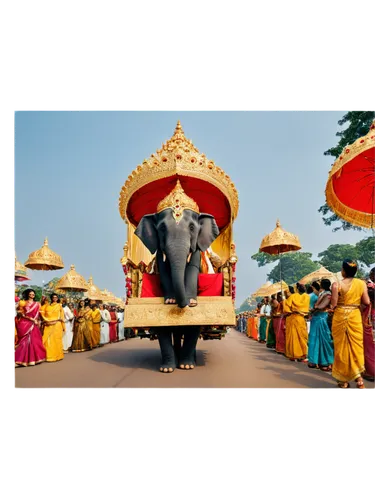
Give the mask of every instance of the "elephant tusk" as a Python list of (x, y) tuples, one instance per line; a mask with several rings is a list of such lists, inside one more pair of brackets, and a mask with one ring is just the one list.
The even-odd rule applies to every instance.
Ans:
[(163, 262), (167, 261), (166, 260), (166, 255), (163, 251)]
[(189, 263), (191, 259), (192, 253), (189, 253), (189, 254), (187, 258), (187, 263)]

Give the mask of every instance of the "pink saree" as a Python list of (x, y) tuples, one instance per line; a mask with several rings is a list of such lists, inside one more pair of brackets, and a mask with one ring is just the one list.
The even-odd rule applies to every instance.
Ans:
[(46, 360), (46, 351), (43, 345), (41, 333), (38, 326), (27, 318), (35, 319), (39, 319), (39, 314), (40, 306), (39, 302), (34, 302), (30, 304), (28, 302), (20, 301), (20, 307), (26, 317), (19, 318), (16, 323), (18, 341), (15, 350), (15, 364), (23, 366), (33, 366)]
[(374, 379), (375, 375), (375, 346), (373, 334), (373, 328), (375, 312), (371, 305), (368, 305), (362, 313), (363, 325), (363, 340), (365, 363), (365, 375)]

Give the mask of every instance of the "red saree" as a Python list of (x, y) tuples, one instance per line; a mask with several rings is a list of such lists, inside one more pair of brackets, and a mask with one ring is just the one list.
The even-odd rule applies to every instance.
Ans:
[(375, 347), (373, 335), (373, 327), (374, 315), (375, 311), (370, 304), (365, 309), (362, 313), (363, 325), (363, 333), (364, 331), (363, 340), (365, 363), (365, 375), (374, 379), (375, 375)]
[(25, 301), (20, 301), (19, 305), (20, 309), (25, 316), (17, 320), (16, 324), (17, 332), (17, 343), (15, 351), (15, 364), (22, 366), (33, 366), (46, 360), (46, 351), (43, 345), (41, 333), (37, 324), (36, 324), (31, 320), (38, 320), (39, 316), (40, 306), (39, 302), (34, 302), (30, 303)]
[(117, 340), (117, 327), (116, 329), (117, 323), (117, 317), (115, 312), (114, 311), (110, 311), (111, 320), (109, 324), (109, 336), (110, 342), (116, 342)]

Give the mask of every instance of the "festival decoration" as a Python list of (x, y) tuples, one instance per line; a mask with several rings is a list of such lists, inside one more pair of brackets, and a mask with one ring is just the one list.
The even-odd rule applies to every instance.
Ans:
[(57, 282), (56, 286), (56, 290), (71, 291), (71, 292), (86, 291), (89, 289), (89, 285), (81, 275), (76, 272), (74, 265), (71, 265), (70, 270)]
[(26, 281), (31, 279), (32, 278), (28, 277), (27, 272), (28, 269), (18, 261), (17, 262), (17, 258), (15, 255), (15, 281), (18, 282)]
[(39, 249), (29, 254), (29, 256), (25, 264), (26, 267), (35, 270), (54, 270), (63, 269), (64, 265), (61, 257), (56, 253), (51, 250), (48, 245), (48, 240), (49, 239), (45, 238), (43, 246)]
[(322, 279), (330, 279), (332, 283), (332, 281), (338, 281), (337, 276), (336, 274), (331, 272), (327, 269), (321, 265), (320, 269), (317, 270), (305, 276), (301, 279), (299, 281), (300, 284), (306, 284), (311, 283), (314, 281), (319, 281)]

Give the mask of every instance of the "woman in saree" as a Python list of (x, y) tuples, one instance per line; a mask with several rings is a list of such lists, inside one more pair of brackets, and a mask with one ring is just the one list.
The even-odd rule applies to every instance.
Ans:
[(43, 344), (46, 350), (47, 355), (46, 360), (48, 362), (55, 362), (64, 359), (63, 344), (63, 335), (65, 331), (65, 318), (61, 303), (57, 294), (50, 295), (51, 303), (45, 303), (45, 305), (41, 307), (41, 311), (40, 313), (43, 320), (44, 327), (43, 334)]
[(109, 331), (110, 343), (118, 342), (117, 341), (117, 331), (116, 327), (118, 321), (114, 306), (109, 309), (110, 314)]
[(86, 305), (84, 300), (80, 300), (78, 305), (77, 314), (74, 321), (73, 334), (73, 339), (71, 348), (71, 352), (83, 352), (92, 349), (92, 320), (91, 322), (92, 315), (92, 311), (87, 301)]
[(288, 314), (286, 322), (286, 331), (285, 354), (291, 361), (305, 361), (307, 353), (307, 342), (308, 338), (307, 327), (305, 317), (309, 312), (310, 297), (305, 292), (305, 287), (298, 283), (296, 284), (297, 292), (290, 295), (289, 298), (284, 301), (284, 309)]
[(15, 363), (19, 366), (33, 366), (46, 360), (46, 351), (43, 345), (42, 338), (39, 327), (40, 303), (35, 301), (35, 291), (32, 289), (26, 289), (23, 294), (23, 300), (19, 301), (17, 310), (18, 318), (16, 323), (17, 333), (17, 343), (15, 349)]
[(266, 347), (268, 348), (275, 349), (276, 345), (276, 338), (273, 320), (274, 316), (274, 313), (278, 310), (279, 306), (279, 302), (277, 300), (276, 295), (272, 295), (271, 297), (271, 301), (270, 305), (271, 309), (269, 320), (268, 330), (267, 334)]
[(285, 354), (285, 317), (283, 313), (283, 299), (282, 294), (280, 291), (277, 295), (277, 308), (276, 305), (273, 314), (273, 326), (275, 333), (276, 341), (275, 351), (280, 354)]
[(334, 310), (332, 325), (332, 334), (334, 345), (334, 361), (332, 369), (332, 374), (338, 383), (339, 388), (348, 388), (350, 381), (355, 380), (358, 388), (364, 388), (364, 383), (361, 375), (364, 370), (363, 328), (362, 319), (360, 308), (361, 304), (367, 307), (370, 303), (366, 284), (361, 280), (354, 277), (358, 269), (356, 262), (349, 259), (344, 260), (341, 273), (343, 277), (343, 280), (332, 285), (332, 292), (331, 305)]
[(92, 306), (92, 344), (93, 348), (95, 347), (99, 347), (100, 343), (101, 321), (101, 314), (96, 303), (95, 302)]
[[(319, 368), (323, 371), (331, 371), (334, 357), (333, 342), (327, 319), (328, 317), (327, 309), (329, 308), (331, 300), (331, 285), (330, 280), (324, 278), (321, 282), (319, 294), (317, 300), (315, 302), (312, 314), (311, 325), (308, 344), (308, 368)], [(319, 285), (315, 282), (314, 288)]]
[(254, 312), (253, 322), (252, 324), (251, 337), (255, 340), (257, 341), (259, 332), (258, 331), (259, 325), (259, 321), (260, 311), (262, 304), (258, 302), (256, 310)]
[(363, 378), (373, 382), (375, 378), (375, 306), (374, 302), (375, 300), (375, 268), (372, 268), (370, 272), (370, 278), (367, 283), (367, 288), (370, 301), (370, 305), (365, 307), (362, 314), (364, 333), (364, 347), (365, 367), (365, 371), (363, 374)]

